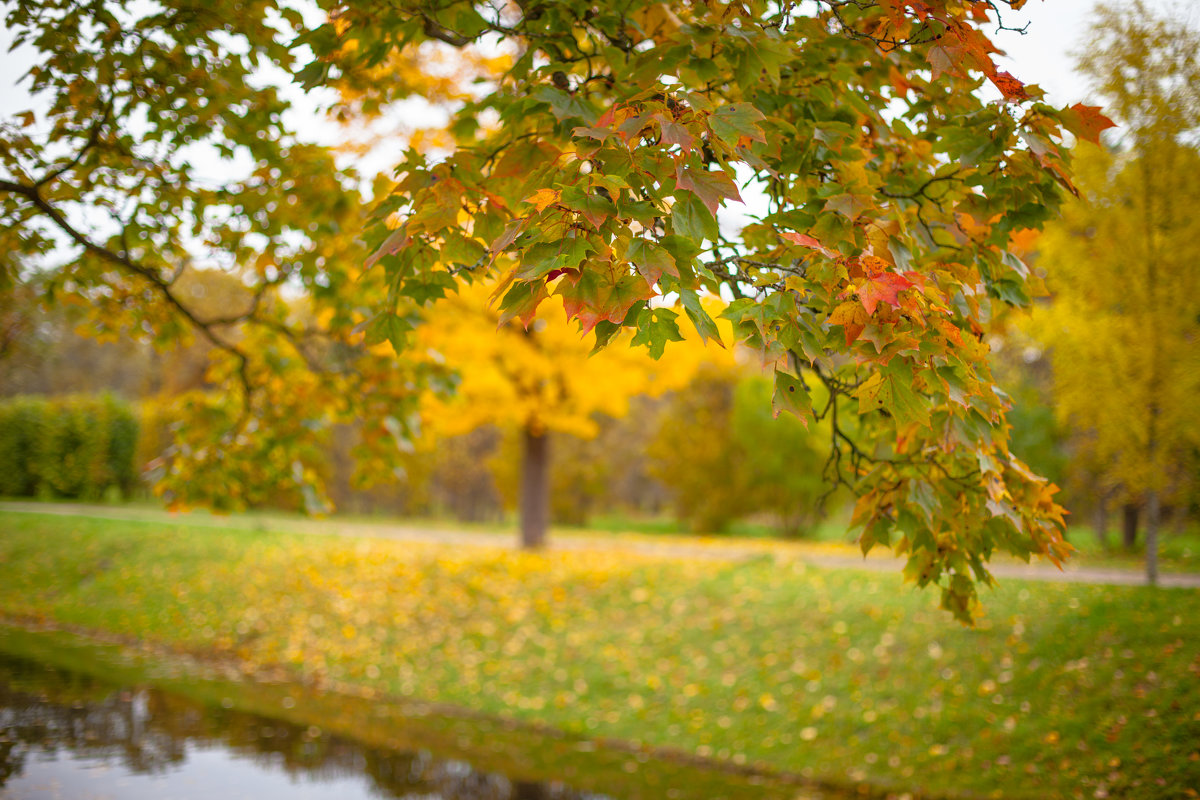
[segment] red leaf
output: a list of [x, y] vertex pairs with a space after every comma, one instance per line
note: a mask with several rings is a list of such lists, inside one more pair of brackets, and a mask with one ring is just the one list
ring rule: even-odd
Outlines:
[[684, 126], [665, 117], [658, 113], [654, 118], [660, 123], [662, 135], [661, 143], [668, 146], [678, 145], [685, 154], [689, 154], [696, 149], [696, 139]]
[[876, 307], [881, 300], [894, 307], [899, 307], [900, 303], [897, 296], [902, 291], [913, 287], [913, 283], [901, 275], [891, 272], [882, 272], [870, 278], [859, 292], [860, 301], [868, 315], [874, 315]]
[[826, 247], [818, 240], [810, 235], [797, 233], [790, 231], [780, 232], [780, 236], [786, 240], [801, 246], [818, 251], [830, 258], [836, 258], [837, 254], [833, 251]]
[[736, 186], [728, 175], [722, 171], [708, 171], [700, 169], [684, 169], [681, 164], [677, 169], [677, 188], [693, 192], [700, 199], [713, 215], [716, 214], [723, 198], [741, 202], [741, 198]]
[[616, 113], [618, 106], [614, 105], [609, 107], [607, 111], [596, 121], [595, 128], [604, 128], [612, 126], [614, 122]]
[[931, 6], [919, 0], [911, 0], [906, 4], [913, 9], [917, 16], [919, 21], [923, 23], [933, 10]]

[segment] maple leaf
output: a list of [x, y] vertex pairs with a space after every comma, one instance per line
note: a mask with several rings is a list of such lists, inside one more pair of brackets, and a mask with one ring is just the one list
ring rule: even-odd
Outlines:
[[676, 181], [678, 188], [693, 192], [704, 204], [712, 214], [716, 214], [723, 198], [742, 202], [738, 189], [726, 172], [686, 168], [679, 164]]
[[772, 402], [773, 416], [778, 417], [784, 410], [794, 415], [807, 430], [812, 413], [812, 400], [804, 384], [799, 378], [777, 368], [774, 375], [775, 379], [775, 386]]
[[864, 415], [873, 410], [886, 410], [900, 425], [917, 424], [928, 427], [930, 420], [929, 409], [919, 393], [912, 387], [912, 372], [910, 368], [894, 361], [879, 372], [875, 373], [854, 392], [854, 396], [859, 400], [859, 413]]
[[709, 210], [708, 205], [696, 193], [689, 191], [682, 191], [672, 207], [671, 217], [674, 230], [683, 236], [697, 243], [705, 239], [715, 242], [719, 232], [717, 221], [713, 212]]
[[540, 281], [528, 282], [513, 282], [500, 303], [501, 315], [496, 328], [503, 327], [508, 321], [515, 317], [520, 319], [523, 325], [527, 329], [536, 315], [538, 306], [547, 297], [544, 282]]
[[815, 250], [830, 258], [837, 258], [837, 253], [828, 248], [817, 239], [809, 235], [790, 231], [785, 231], [780, 233], [781, 238], [804, 247]]
[[1116, 127], [1116, 123], [1103, 114], [1099, 107], [1085, 105], [1081, 103], [1077, 103], [1062, 112], [1061, 119], [1065, 127], [1079, 138], [1088, 141], [1098, 144], [1100, 133], [1105, 129]]
[[889, 264], [881, 258], [872, 254], [865, 254], [858, 259], [858, 266], [866, 277], [873, 278], [888, 270]]
[[934, 323], [938, 331], [950, 341], [961, 348], [964, 343], [960, 329], [950, 320], [940, 316], [935, 319]]
[[708, 119], [709, 126], [715, 136], [729, 141], [736, 142], [743, 137], [766, 144], [766, 138], [758, 123], [765, 119], [762, 113], [750, 103], [735, 103], [718, 108]]
[[661, 143], [668, 146], [677, 145], [685, 154], [689, 154], [696, 149], [696, 138], [690, 133], [686, 127], [665, 117], [661, 114], [657, 114], [653, 118], [659, 122], [662, 134]]
[[936, 81], [940, 76], [946, 73], [959, 74], [954, 57], [946, 47], [939, 45], [930, 48], [927, 55], [927, 59], [932, 69], [932, 80]]
[[1006, 71], [989, 75], [989, 79], [1008, 101], [1018, 101], [1031, 99], [1026, 89], [1025, 84]]
[[568, 270], [558, 285], [557, 293], [561, 296], [568, 316], [578, 320], [585, 334], [592, 330], [598, 322], [605, 320], [619, 325], [634, 304], [654, 296], [654, 291], [640, 275], [629, 275], [615, 269], [599, 269], [585, 268], [580, 270]]
[[509, 221], [502, 232], [490, 245], [489, 250], [492, 254], [497, 254], [501, 252], [511, 245], [519, 236], [527, 220], [519, 218]]
[[834, 211], [844, 216], [851, 221], [856, 220], [864, 210], [873, 206], [873, 202], [860, 195], [848, 193], [843, 193], [830, 197], [825, 204], [825, 209]]
[[543, 188], [535, 192], [523, 201], [534, 205], [538, 213], [542, 213], [546, 208], [559, 200], [561, 193], [558, 189]]
[[859, 302], [848, 301], [842, 303], [834, 309], [827, 321], [830, 325], [838, 325], [843, 327], [847, 347], [854, 342], [862, 332], [868, 320], [868, 316]]
[[862, 306], [868, 315], [874, 315], [876, 308], [881, 301], [898, 308], [900, 304], [897, 296], [900, 292], [913, 287], [913, 282], [901, 275], [891, 272], [881, 272], [868, 279], [858, 293]]
[[367, 259], [364, 266], [369, 269], [383, 257], [397, 252], [411, 241], [407, 233], [407, 226], [403, 226], [392, 232], [387, 238]]
[[609, 128], [603, 127], [576, 126], [572, 131], [572, 136], [576, 138], [590, 138], [600, 142], [604, 142], [608, 138], [613, 135], [613, 131]]
[[676, 279], [680, 275], [674, 259], [669, 252], [656, 243], [642, 238], [634, 238], [630, 243], [624, 257], [634, 265], [650, 286], [656, 284], [664, 271]]

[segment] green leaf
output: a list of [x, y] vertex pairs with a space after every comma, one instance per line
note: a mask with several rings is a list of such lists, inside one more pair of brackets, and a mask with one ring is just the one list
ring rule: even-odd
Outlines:
[[550, 86], [541, 86], [531, 95], [535, 99], [549, 104], [554, 115], [560, 122], [569, 119], [582, 119], [589, 127], [595, 122], [597, 115], [594, 109], [580, 97]]
[[654, 242], [639, 237], [631, 240], [624, 257], [632, 263], [651, 286], [657, 283], [664, 271], [678, 279], [679, 272], [674, 259], [670, 253]]
[[590, 355], [594, 355], [604, 348], [622, 328], [622, 324], [614, 323], [606, 319], [597, 322], [593, 330], [595, 337], [595, 344], [593, 348], [590, 352]]
[[390, 342], [397, 353], [403, 352], [406, 346], [407, 335], [415, 328], [410, 319], [391, 313], [383, 313], [376, 316], [367, 327], [364, 342], [368, 347], [380, 344], [385, 341]]
[[885, 410], [902, 426], [915, 422], [929, 428], [930, 419], [927, 399], [915, 391], [912, 386], [914, 376], [911, 370], [895, 358], [880, 372], [874, 374], [855, 391], [854, 395], [859, 401], [859, 414], [864, 415], [873, 410]]
[[516, 279], [528, 281], [543, 278], [553, 271], [563, 269], [575, 269], [587, 258], [588, 254], [595, 251], [595, 247], [587, 238], [580, 236], [572, 236], [553, 242], [540, 242], [528, 248], [523, 255], [519, 270], [515, 275]]
[[716, 323], [703, 307], [696, 291], [686, 289], [679, 292], [685, 311], [703, 341], [714, 341], [724, 347]]
[[527, 329], [535, 314], [538, 307], [543, 300], [547, 297], [544, 282], [538, 281], [532, 282], [516, 281], [508, 290], [502, 299], [499, 305], [501, 311], [500, 326], [514, 318], [520, 318]]
[[601, 319], [620, 324], [626, 315], [635, 304], [652, 296], [653, 291], [640, 276], [623, 274], [616, 270], [601, 268], [587, 268], [567, 275], [557, 287], [556, 293], [563, 298], [564, 307], [569, 317], [578, 319], [585, 333], [591, 330]]
[[684, 341], [676, 321], [679, 314], [667, 308], [644, 308], [638, 316], [637, 324], [638, 330], [632, 340], [632, 345], [645, 345], [651, 357], [657, 359], [662, 356], [668, 342]]
[[776, 418], [785, 411], [794, 415], [807, 428], [810, 420], [813, 416], [811, 397], [806, 387], [801, 379], [777, 368], [774, 374], [775, 386], [772, 402], [773, 413]]
[[677, 196], [671, 214], [673, 229], [678, 233], [698, 244], [704, 240], [716, 241], [718, 233], [717, 220], [699, 196], [692, 192], [682, 191]]
[[438, 269], [422, 271], [404, 280], [400, 292], [422, 306], [423, 305], [446, 296], [447, 291], [456, 291], [457, 283], [454, 277], [447, 271]]
[[766, 118], [750, 103], [736, 103], [720, 107], [709, 117], [708, 124], [714, 135], [732, 145], [736, 145], [741, 136], [765, 143], [766, 138], [759, 124]]
[[666, 235], [659, 240], [659, 244], [671, 254], [675, 261], [679, 274], [690, 276], [694, 274], [693, 267], [696, 257], [701, 251], [701, 245], [689, 238], [678, 235]]

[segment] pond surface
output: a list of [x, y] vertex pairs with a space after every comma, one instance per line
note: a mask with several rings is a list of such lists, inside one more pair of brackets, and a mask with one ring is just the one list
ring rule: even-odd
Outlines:
[[41, 798], [144, 798], [156, 800], [296, 798], [300, 800], [395, 798], [462, 800], [606, 800], [607, 795], [576, 791], [562, 784], [515, 781], [499, 774], [478, 771], [465, 761], [438, 759], [428, 752], [394, 753], [365, 747], [348, 738], [326, 733], [316, 726], [300, 727], [280, 720], [196, 703], [149, 687], [115, 687], [60, 669], [0, 654], [0, 798], [18, 800]]
[[[94, 662], [86, 672], [0, 651], [0, 800], [68, 799], [229, 800], [403, 798], [407, 800], [637, 800], [641, 798], [828, 798], [834, 795], [798, 785], [625, 752], [606, 752], [589, 743], [557, 740], [541, 743], [528, 732], [514, 734], [519, 743], [501, 742], [503, 731], [487, 730], [482, 740], [496, 743], [484, 768], [459, 755], [412, 746], [402, 749], [375, 746], [345, 732], [347, 718], [365, 732], [376, 723], [356, 722], [352, 711], [330, 719], [330, 727], [238, 710], [230, 698], [203, 700], [144, 684], [123, 685], [97, 676]], [[562, 780], [529, 780], [529, 760], [519, 753], [522, 748], [544, 750], [542, 761], [561, 771]], [[441, 730], [436, 719], [419, 721], [414, 741], [423, 742], [420, 725], [427, 726], [433, 743]], [[455, 720], [451, 728], [461, 743], [463, 726], [486, 726], [488, 722]], [[371, 703], [371, 718], [395, 717]], [[297, 708], [286, 694], [282, 707]]]

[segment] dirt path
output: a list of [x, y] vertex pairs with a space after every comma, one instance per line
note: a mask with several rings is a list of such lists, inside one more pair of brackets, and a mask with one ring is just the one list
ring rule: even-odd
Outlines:
[[[21, 502], [0, 502], [0, 511], [86, 517], [123, 521], [138, 521], [324, 535], [365, 536], [407, 541], [513, 549], [517, 544], [514, 533], [494, 530], [467, 530], [450, 527], [393, 522], [332, 519], [320, 520], [268, 515], [217, 516], [203, 511], [175, 513], [159, 509], [78, 504]], [[736, 561], [765, 556], [801, 560], [819, 567], [856, 569], [880, 572], [900, 572], [903, 561], [886, 555], [863, 558], [850, 546], [831, 543], [823, 543], [685, 538], [675, 541], [640, 535], [617, 536], [602, 534], [554, 533], [550, 538], [552, 550], [569, 551], [617, 550], [673, 558]], [[1144, 585], [1145, 575], [1136, 570], [1068, 565], [1063, 571], [1047, 564], [993, 563], [991, 569], [996, 578], [1120, 585]], [[1166, 588], [1200, 588], [1200, 573], [1169, 573], [1160, 575], [1159, 585]]]

